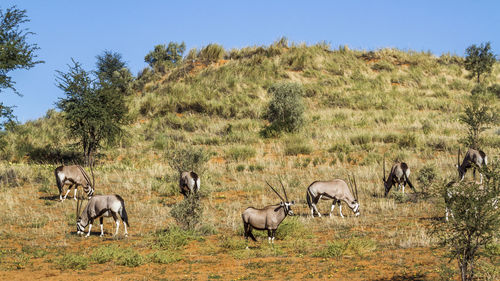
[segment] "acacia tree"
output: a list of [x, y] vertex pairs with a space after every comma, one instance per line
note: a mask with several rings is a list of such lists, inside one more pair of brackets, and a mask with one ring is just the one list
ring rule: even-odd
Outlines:
[[467, 136], [465, 140], [466, 144], [470, 147], [475, 149], [479, 149], [481, 141], [480, 133], [486, 130], [490, 124], [492, 124], [497, 120], [497, 116], [494, 109], [486, 105], [480, 104], [480, 101], [477, 99], [472, 99], [472, 104], [466, 107], [464, 113], [460, 115], [459, 120], [467, 126]]
[[149, 52], [144, 59], [153, 69], [157, 69], [161, 64], [165, 64], [170, 67], [175, 65], [182, 61], [182, 57], [186, 47], [184, 41], [180, 44], [175, 42], [169, 42], [168, 46], [161, 44], [155, 46], [153, 51]]
[[133, 80], [133, 77], [125, 62], [123, 60], [121, 54], [111, 51], [106, 50], [100, 55], [96, 56], [97, 61], [96, 64], [96, 69], [97, 75], [101, 84], [113, 88], [117, 92], [124, 95], [128, 95], [132, 93], [131, 92], [130, 84]]
[[470, 71], [473, 77], [477, 77], [477, 83], [480, 83], [480, 76], [483, 74], [491, 73], [492, 67], [495, 61], [495, 56], [492, 52], [490, 42], [480, 44], [482, 45], [478, 46], [474, 44], [470, 46], [466, 49], [466, 53], [465, 66], [466, 70]]
[[494, 163], [487, 167], [483, 166], [479, 171], [485, 175], [485, 179], [482, 186], [474, 182], [462, 182], [448, 186], [446, 190], [442, 193], [449, 209], [453, 215], [448, 223], [437, 222], [434, 226], [434, 233], [438, 236], [440, 245], [446, 247], [449, 251], [449, 255], [450, 259], [456, 259], [461, 273], [461, 280], [473, 280], [476, 273], [476, 264], [479, 258], [484, 254], [483, 250], [493, 243], [499, 237], [500, 219], [500, 211], [498, 199], [500, 195], [500, 166]]
[[107, 83], [99, 78], [96, 73], [85, 71], [80, 64], [72, 60], [73, 65], [69, 67], [69, 72], [57, 71], [57, 84], [60, 89], [64, 91], [66, 97], [60, 99], [57, 105], [64, 113], [64, 117], [67, 123], [71, 136], [78, 139], [78, 143], [82, 146], [86, 165], [93, 165], [96, 151], [106, 142], [110, 144], [114, 143], [123, 133], [122, 125], [127, 123], [126, 115], [128, 111], [123, 96]]
[[[29, 69], [40, 63], [44, 62], [36, 59], [35, 51], [39, 49], [36, 44], [31, 44], [27, 42], [28, 36], [33, 34], [20, 26], [29, 21], [26, 15], [26, 10], [21, 10], [13, 6], [4, 10], [0, 9], [0, 92], [4, 89], [10, 89], [19, 96], [20, 94], [15, 87], [15, 83], [9, 75], [9, 72], [19, 69]], [[14, 119], [12, 111], [12, 107], [6, 106], [0, 101], [0, 119], [3, 119], [0, 123], [0, 129], [3, 129], [4, 125]]]

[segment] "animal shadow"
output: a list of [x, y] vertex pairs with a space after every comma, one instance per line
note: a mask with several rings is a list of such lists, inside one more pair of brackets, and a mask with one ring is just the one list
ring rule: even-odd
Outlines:
[[390, 278], [372, 279], [372, 281], [422, 281], [429, 280], [425, 278], [425, 274], [419, 273], [418, 273], [414, 275], [409, 274], [401, 275], [396, 275]]
[[59, 195], [55, 195], [51, 196], [42, 196], [38, 198], [42, 200], [55, 201], [59, 201]]

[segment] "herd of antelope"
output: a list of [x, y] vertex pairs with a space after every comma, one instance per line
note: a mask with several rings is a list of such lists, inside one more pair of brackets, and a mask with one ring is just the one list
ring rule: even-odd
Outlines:
[[[124, 235], [128, 236], [127, 227], [130, 227], [124, 201], [120, 195], [94, 195], [95, 189], [94, 175], [91, 167], [92, 180], [81, 166], [77, 165], [70, 166], [61, 166], [55, 169], [55, 174], [60, 200], [64, 201], [73, 187], [74, 189], [74, 198], [77, 202], [76, 219], [77, 234], [84, 234], [85, 229], [88, 225], [88, 232], [86, 237], [90, 236], [93, 221], [99, 217], [101, 232], [100, 236], [104, 236], [103, 227], [103, 217], [113, 217], [116, 225], [114, 236], [118, 234], [120, 217], [124, 226]], [[344, 218], [342, 211], [342, 201], [350, 208], [356, 217], [360, 215], [360, 206], [356, 181], [354, 175], [347, 177], [348, 182], [341, 179], [336, 179], [328, 181], [314, 181], [306, 188], [306, 200], [313, 219], [316, 213], [321, 218], [317, 205], [320, 200], [332, 200], [329, 216], [331, 217], [336, 204], [338, 205], [340, 217]], [[267, 230], [269, 243], [274, 243], [275, 233], [282, 221], [288, 216], [294, 216], [291, 206], [296, 202], [289, 200], [284, 186], [280, 178], [280, 183], [284, 197], [270, 184], [266, 180], [266, 183], [279, 198], [280, 203], [259, 208], [249, 207], [242, 212], [242, 217], [244, 229], [244, 238], [256, 240], [252, 233], [252, 229], [261, 230]], [[385, 156], [383, 166], [383, 172], [384, 196], [386, 197], [391, 189], [395, 184], [403, 193], [407, 183], [415, 193], [416, 191], [410, 180], [410, 169], [406, 163], [402, 162], [394, 163], [387, 178], [385, 170]], [[472, 168], [475, 179], [476, 167], [480, 168], [487, 165], [487, 155], [482, 151], [470, 148], [460, 164], [460, 148], [458, 152], [458, 162], [456, 166], [459, 177], [458, 181], [452, 181], [447, 186], [447, 190], [451, 190], [452, 186], [457, 186], [458, 182], [463, 180], [468, 169]], [[179, 171], [179, 186], [180, 192], [185, 198], [198, 192], [200, 188], [200, 177], [193, 171]], [[88, 203], [82, 211], [83, 200], [77, 200], [77, 186], [82, 187], [88, 198]], [[445, 198], [445, 204], [454, 195], [450, 191]], [[66, 184], [70, 184], [63, 198], [63, 189]], [[445, 218], [448, 222], [449, 211], [447, 205]], [[480, 174], [480, 184], [484, 175]]]

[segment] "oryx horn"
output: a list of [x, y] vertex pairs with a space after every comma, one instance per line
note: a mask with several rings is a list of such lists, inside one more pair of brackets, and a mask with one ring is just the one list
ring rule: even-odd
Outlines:
[[283, 184], [281, 180], [281, 178], [279, 178], [280, 183], [285, 196], [286, 202], [288, 202], [288, 199], [286, 191]]
[[353, 179], [354, 183], [355, 192], [356, 200], [359, 202], [358, 192], [356, 180], [354, 174], [352, 174]]
[[383, 162], [383, 178], [385, 182], [385, 177], [386, 179], [385, 174], [386, 174], [385, 171], [385, 155], [384, 153]]
[[283, 202], [286, 202], [280, 194], [266, 181], [266, 183], [279, 197]]

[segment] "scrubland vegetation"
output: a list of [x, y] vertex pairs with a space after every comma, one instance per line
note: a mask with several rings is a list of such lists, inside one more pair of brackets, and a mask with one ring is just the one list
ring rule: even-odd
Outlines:
[[[430, 234], [432, 223], [444, 219], [444, 203], [440, 195], [442, 184], [457, 177], [455, 166], [459, 146], [464, 152], [467, 129], [459, 117], [471, 103], [472, 92], [480, 94], [482, 103], [499, 110], [500, 63], [495, 62], [491, 75], [484, 76], [479, 87], [464, 68], [464, 58], [453, 55], [436, 56], [430, 53], [389, 49], [372, 51], [350, 50], [346, 45], [335, 49], [323, 42], [315, 45], [293, 44], [282, 39], [270, 45], [227, 50], [216, 44], [189, 51], [187, 57], [163, 64], [150, 54], [152, 64], [129, 83], [130, 93], [124, 93], [130, 124], [124, 127], [124, 138], [98, 151], [95, 169], [96, 194], [119, 194], [124, 198], [130, 221], [129, 238], [112, 238], [113, 220], [105, 220], [105, 237], [82, 238], [76, 235], [74, 200], [59, 202], [53, 171], [59, 164], [84, 163], [81, 153], [65, 126], [63, 113], [50, 109], [43, 118], [12, 127], [1, 135], [0, 200], [0, 277], [8, 278], [22, 275], [61, 278], [186, 279], [230, 279], [234, 280], [269, 279], [304, 279], [447, 280], [458, 274], [455, 262], [450, 263], [436, 237]], [[346, 178], [348, 173], [355, 173], [358, 184], [361, 216], [356, 218], [344, 204], [345, 219], [341, 219], [336, 208], [333, 217], [311, 218], [305, 199], [306, 187], [315, 180]], [[259, 242], [245, 242], [240, 214], [247, 206], [262, 207], [280, 201], [265, 185], [265, 180], [277, 183], [277, 176], [282, 176], [290, 199], [297, 202], [293, 209], [297, 216], [286, 218], [278, 230], [274, 247], [268, 246], [266, 232], [253, 231]], [[187, 157], [201, 173], [200, 206], [179, 206], [184, 197], [178, 191], [178, 169], [174, 160]], [[409, 165], [417, 193], [392, 190], [388, 198], [383, 198], [382, 165], [384, 154], [387, 162], [404, 161]], [[499, 240], [494, 240], [479, 264], [479, 277], [489, 280], [499, 279]], [[280, 102], [273, 93], [280, 87], [291, 87], [299, 96], [291, 114], [297, 118], [280, 123]], [[482, 131], [481, 149], [487, 153], [491, 162], [497, 162], [500, 149], [500, 128], [495, 124]], [[182, 212], [196, 213], [193, 221], [182, 221]], [[320, 212], [328, 213], [331, 203], [319, 203]], [[277, 105], [270, 111], [269, 103]], [[178, 50], [180, 45], [168, 46]]]

